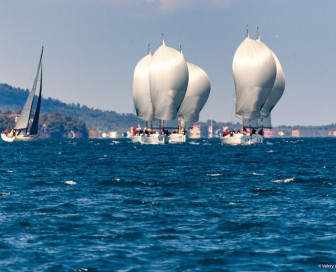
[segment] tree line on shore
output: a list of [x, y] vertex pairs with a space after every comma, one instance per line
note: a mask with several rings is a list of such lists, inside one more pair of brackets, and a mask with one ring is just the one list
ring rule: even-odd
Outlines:
[[[88, 138], [89, 130], [106, 131], [117, 131], [121, 136], [123, 132], [129, 131], [131, 126], [145, 126], [145, 122], [141, 120], [135, 115], [131, 113], [125, 114], [119, 114], [114, 111], [106, 111], [90, 108], [84, 105], [77, 104], [73, 103], [69, 104], [64, 103], [56, 99], [48, 98], [49, 99], [42, 98], [42, 103], [40, 121], [40, 136], [48, 138], [79, 137]], [[0, 130], [9, 129], [13, 128], [15, 124], [15, 119], [11, 115], [19, 114], [30, 91], [13, 87], [7, 84], [0, 84], [0, 85]], [[300, 129], [302, 132], [307, 131], [306, 135], [312, 135], [316, 137], [323, 136], [330, 131], [336, 131], [336, 123], [324, 126], [311, 126], [307, 127], [301, 126], [285, 126], [274, 128], [290, 133], [292, 129]], [[195, 123], [201, 126], [201, 129], [204, 133], [203, 137], [207, 137], [207, 128], [212, 124], [214, 130], [221, 131], [224, 127], [228, 127], [232, 129], [238, 129], [242, 126], [238, 123], [209, 121]]]

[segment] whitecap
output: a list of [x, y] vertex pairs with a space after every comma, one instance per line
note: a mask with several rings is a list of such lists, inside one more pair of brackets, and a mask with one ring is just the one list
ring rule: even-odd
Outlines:
[[332, 168], [336, 168], [336, 166], [323, 166], [323, 169]]
[[65, 183], [72, 186], [78, 184], [74, 181], [71, 180], [63, 182]]
[[11, 170], [6, 170], [7, 173], [13, 173], [15, 171]]
[[2, 196], [6, 196], [12, 194], [9, 192], [4, 192], [0, 193]]
[[266, 152], [268, 153], [274, 153], [274, 150], [270, 150], [268, 151]]
[[214, 174], [207, 174], [207, 176], [212, 176], [212, 177], [216, 176], [220, 176], [222, 174], [216, 173]]
[[252, 174], [252, 175], [259, 176], [264, 176], [264, 174], [260, 174], [255, 172], [253, 173]]
[[191, 143], [189, 144], [196, 145], [201, 145], [199, 144], [201, 143], [192, 141], [188, 143]]
[[272, 180], [272, 182], [281, 183], [279, 182], [284, 182], [285, 183], [290, 182], [295, 180], [295, 177], [291, 178], [283, 179], [276, 180]]

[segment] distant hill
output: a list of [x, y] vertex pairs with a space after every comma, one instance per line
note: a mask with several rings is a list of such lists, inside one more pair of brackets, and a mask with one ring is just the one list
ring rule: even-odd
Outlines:
[[[117, 131], [120, 133], [128, 131], [131, 126], [137, 125], [141, 120], [133, 114], [119, 114], [114, 111], [104, 111], [97, 109], [90, 108], [86, 106], [78, 104], [67, 104], [55, 99], [49, 98], [47, 99], [42, 99], [41, 114], [45, 114], [48, 115], [55, 112], [77, 117], [85, 122], [88, 128], [96, 129], [104, 131]], [[30, 90], [27, 90], [13, 87], [7, 84], [0, 84], [0, 110], [4, 112], [6, 111], [10, 111], [14, 113], [19, 113], [24, 105], [26, 99]]]
[[[145, 122], [140, 120], [138, 117], [133, 114], [119, 114], [114, 111], [104, 111], [97, 109], [90, 108], [84, 105], [76, 104], [67, 104], [55, 99], [48, 98], [42, 100], [41, 114], [48, 115], [54, 114], [50, 118], [55, 121], [55, 113], [60, 113], [69, 116], [76, 117], [85, 122], [87, 128], [92, 129], [96, 129], [102, 131], [116, 131], [120, 134], [129, 130], [131, 126], [136, 126], [139, 124], [144, 127]], [[0, 111], [3, 112], [9, 111], [13, 113], [20, 113], [23, 106], [30, 90], [26, 90], [13, 87], [7, 84], [0, 84]], [[292, 130], [300, 131], [299, 133], [300, 137], [321, 137], [336, 136], [336, 124], [329, 124], [331, 125], [317, 126], [288, 126], [274, 127], [272, 131], [274, 132], [275, 136], [282, 134], [286, 137], [292, 137]], [[233, 129], [240, 129], [241, 127], [240, 123], [220, 122], [216, 122], [214, 119], [212, 123], [215, 134], [221, 133], [225, 127]], [[208, 128], [211, 122], [209, 121], [195, 123], [196, 125], [200, 125], [202, 133], [201, 134], [202, 137], [207, 137], [208, 133]], [[79, 124], [76, 120], [72, 122]], [[10, 127], [7, 123], [5, 127]]]

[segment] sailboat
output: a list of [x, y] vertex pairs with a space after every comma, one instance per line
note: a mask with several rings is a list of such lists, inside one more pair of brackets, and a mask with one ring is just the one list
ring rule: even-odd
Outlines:
[[[41, 105], [42, 83], [42, 64], [43, 46], [42, 48], [40, 58], [37, 71], [33, 85], [33, 86], [29, 94], [24, 106], [22, 110], [19, 118], [14, 128], [11, 132], [5, 133], [1, 133], [1, 139], [7, 142], [12, 142], [15, 140], [30, 140], [38, 135], [38, 125]], [[35, 94], [38, 82], [40, 80], [40, 86], [38, 100], [33, 120], [29, 130], [29, 127]]]
[[[269, 98], [275, 85], [277, 74], [277, 67], [273, 52], [259, 40], [250, 39], [247, 26], [246, 28], [246, 37], [243, 42], [239, 45], [235, 52], [232, 64], [235, 88], [236, 100], [236, 108], [235, 112], [238, 117], [242, 119], [242, 131], [237, 132], [232, 132], [225, 134], [221, 137], [221, 142], [225, 144], [248, 144], [263, 143], [263, 137], [262, 128], [259, 133], [255, 133], [254, 125], [258, 127], [258, 119], [262, 118], [261, 111]], [[249, 132], [245, 129], [249, 126]]]
[[180, 52], [170, 47], [166, 46], [163, 37], [161, 45], [152, 56], [149, 49], [147, 56], [140, 60], [136, 66], [134, 71], [133, 82], [133, 98], [138, 118], [151, 122], [156, 119], [160, 121], [160, 126], [157, 131], [147, 125], [145, 129], [134, 129], [133, 134], [132, 141], [151, 144], [164, 144], [168, 143], [168, 131], [164, 126], [164, 122], [172, 120], [176, 118], [178, 109], [182, 102], [185, 95], [188, 83], [188, 68], [183, 56]]
[[208, 76], [204, 70], [198, 66], [194, 64], [187, 62], [189, 77], [188, 85], [186, 93], [182, 103], [178, 111], [179, 126], [176, 131], [169, 135], [169, 143], [182, 143], [186, 142], [187, 138], [186, 132], [188, 123], [192, 124], [193, 122], [197, 122], [199, 119], [199, 114], [206, 102], [209, 96], [211, 87], [210, 81]]
[[169, 140], [167, 131], [164, 126], [164, 122], [167, 121], [173, 120], [177, 117], [177, 113], [182, 103], [187, 91], [189, 76], [187, 62], [186, 62], [182, 53], [173, 48], [166, 46], [162, 36], [162, 45], [155, 51], [150, 67], [149, 79], [150, 81], [150, 91], [154, 114], [155, 118], [161, 121], [160, 129], [166, 134], [167, 141]]

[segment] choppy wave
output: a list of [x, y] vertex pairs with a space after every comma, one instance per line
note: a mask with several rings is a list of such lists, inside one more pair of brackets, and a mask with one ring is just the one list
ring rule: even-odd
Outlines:
[[65, 184], [70, 185], [72, 186], [78, 184], [74, 181], [70, 180], [66, 181], [64, 181]]
[[274, 180], [271, 181], [276, 183], [285, 182], [283, 183], [291, 182], [295, 180], [295, 177], [291, 177], [293, 178], [280, 179]]
[[[335, 246], [332, 242], [336, 232], [336, 224], [333, 215], [336, 211], [335, 152], [331, 152], [336, 145], [336, 139], [267, 139], [266, 145], [246, 146], [223, 146], [218, 139], [204, 140], [194, 140], [182, 145], [134, 145], [128, 140], [81, 140], [18, 142], [13, 145], [1, 144], [0, 221], [0, 253], [1, 271], [245, 271], [315, 271], [320, 263], [333, 263]], [[7, 160], [6, 154], [13, 154], [13, 160]]]

